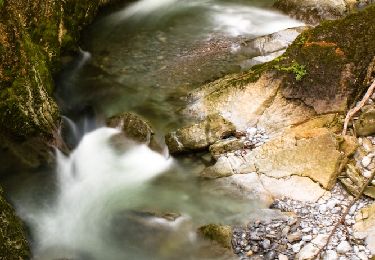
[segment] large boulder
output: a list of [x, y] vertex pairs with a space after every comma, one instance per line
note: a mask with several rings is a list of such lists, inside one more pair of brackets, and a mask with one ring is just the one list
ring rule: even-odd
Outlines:
[[219, 114], [214, 114], [209, 116], [202, 121], [198, 123], [185, 127], [181, 128], [174, 132], [169, 133], [166, 137], [165, 140], [171, 154], [175, 154], [185, 152], [201, 150], [208, 148], [212, 144], [219, 140], [231, 135], [235, 132], [236, 128], [232, 123], [225, 119]]
[[334, 20], [339, 18], [345, 15], [350, 7], [353, 0], [289, 0], [278, 0], [274, 3], [274, 7], [300, 20], [302, 20], [308, 23], [315, 24], [323, 20]]
[[208, 176], [223, 177], [235, 174], [244, 174], [255, 171], [260, 174], [273, 178], [278, 179], [296, 176], [307, 177], [316, 182], [326, 189], [331, 189], [335, 184], [339, 171], [343, 156], [340, 150], [340, 145], [339, 141], [334, 134], [330, 133], [327, 129], [323, 128], [309, 134], [309, 136], [299, 136], [298, 133], [286, 133], [272, 140], [260, 147], [250, 151], [243, 155], [239, 156], [235, 154], [231, 155], [224, 155], [220, 157], [215, 165], [207, 168], [203, 171], [202, 176]]
[[64, 1], [55, 0], [45, 1], [6, 0], [0, 2], [0, 93], [1, 97], [0, 104], [0, 138], [8, 140], [0, 143], [0, 150], [6, 152], [4, 156], [16, 161], [23, 167], [38, 167], [51, 157], [49, 153], [44, 151], [51, 145], [55, 145], [58, 129], [59, 110], [52, 96], [54, 89], [53, 75], [60, 69], [60, 54], [65, 51], [76, 50], [80, 32], [84, 26], [91, 22], [98, 11], [99, 7], [115, 0], [90, 0], [76, 1], [72, 0]]
[[1, 187], [0, 189], [0, 247], [0, 259], [7, 259], [11, 260], [22, 259], [29, 259], [31, 254], [28, 242], [27, 242], [25, 230], [23, 225], [19, 218], [16, 215], [14, 210], [7, 201], [3, 198]]
[[244, 129], [249, 126], [260, 125], [265, 128], [280, 129], [303, 122], [317, 114], [340, 113], [344, 114], [353, 101], [368, 88], [368, 70], [375, 55], [375, 6], [371, 6], [363, 11], [348, 16], [341, 20], [326, 22], [319, 26], [303, 32], [288, 49], [284, 55], [268, 63], [256, 66], [249, 71], [232, 75], [208, 84], [190, 93], [188, 106], [184, 111], [186, 115], [198, 118], [203, 118], [211, 114], [219, 113], [228, 120], [234, 123], [238, 129]]

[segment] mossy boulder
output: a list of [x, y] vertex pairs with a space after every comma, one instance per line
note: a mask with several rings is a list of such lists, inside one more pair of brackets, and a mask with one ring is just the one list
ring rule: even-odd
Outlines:
[[30, 250], [29, 245], [27, 241], [25, 231], [22, 223], [16, 215], [14, 210], [7, 201], [3, 198], [1, 187], [0, 190], [0, 259], [14, 260], [25, 259], [30, 259]]
[[117, 150], [121, 151], [125, 151], [129, 145], [133, 145], [132, 142], [147, 144], [151, 149], [157, 152], [163, 153], [164, 151], [163, 146], [158, 141], [155, 137], [155, 134], [153, 129], [149, 122], [140, 116], [134, 113], [130, 112], [124, 112], [111, 117], [106, 120], [106, 126], [113, 128], [117, 128], [121, 130], [121, 134], [116, 135], [111, 138], [112, 143]]
[[107, 119], [106, 123], [108, 127], [119, 128], [126, 137], [135, 141], [142, 143], [150, 142], [151, 138], [154, 134], [154, 132], [148, 122], [139, 116], [133, 113], [129, 112], [125, 112], [111, 117]]
[[[59, 110], [52, 96], [54, 88], [53, 74], [59, 70], [60, 57], [62, 52], [77, 49], [76, 45], [82, 28], [92, 20], [100, 6], [114, 1], [89, 0], [77, 1], [69, 0], [65, 1], [59, 0], [44, 1], [2, 0], [0, 11], [0, 136], [8, 141], [1, 143], [1, 150], [6, 151], [10, 149], [18, 152], [10, 154], [26, 162], [25, 167], [32, 165], [37, 167], [41, 163], [35, 163], [35, 160], [23, 159], [30, 153], [34, 153], [35, 149], [27, 150], [22, 148], [31, 147], [29, 139], [33, 139], [32, 143], [41, 142], [37, 146], [44, 146], [42, 150], [46, 150], [47, 144], [53, 144], [58, 125], [59, 115]], [[48, 157], [48, 152], [41, 156], [35, 156], [42, 160]], [[23, 147], [17, 148], [17, 144]], [[27, 153], [23, 154], [23, 150]]]
[[51, 1], [31, 1], [17, 0], [11, 1], [5, 0], [0, 11], [0, 94], [1, 98], [0, 105], [0, 115], [1, 131], [5, 132], [14, 137], [23, 138], [37, 135], [51, 136], [56, 127], [59, 111], [52, 97], [54, 87], [52, 76], [59, 68], [58, 64], [61, 52], [72, 48], [77, 43], [80, 31], [84, 25], [90, 22], [96, 13], [102, 1], [61, 1], [57, 0]]
[[225, 248], [230, 249], [232, 248], [231, 242], [233, 233], [232, 227], [214, 224], [211, 224], [200, 227], [198, 230], [198, 234], [202, 235], [204, 238], [209, 239], [216, 242]]
[[220, 113], [228, 120], [232, 122], [240, 129], [256, 125], [269, 129], [280, 129], [289, 125], [298, 124], [318, 114], [340, 113], [344, 114], [347, 110], [368, 88], [371, 75], [368, 71], [373, 69], [372, 62], [375, 55], [375, 6], [373, 5], [360, 12], [346, 16], [343, 20], [327, 21], [316, 27], [305, 31], [298, 37], [282, 56], [270, 62], [253, 67], [248, 71], [238, 74], [234, 74], [205, 85], [190, 93], [188, 97], [189, 102], [184, 112], [188, 116], [201, 119], [211, 114]]

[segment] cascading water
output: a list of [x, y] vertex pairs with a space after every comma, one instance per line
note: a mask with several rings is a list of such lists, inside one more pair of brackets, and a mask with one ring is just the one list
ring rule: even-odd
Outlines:
[[[116, 212], [116, 210], [135, 206], [137, 202], [137, 196], [147, 182], [159, 174], [165, 171], [172, 165], [173, 161], [151, 150], [145, 145], [130, 145], [125, 152], [120, 153], [113, 148], [110, 141], [114, 135], [119, 134], [119, 130], [108, 128], [101, 128], [86, 134], [76, 149], [70, 156], [66, 157], [58, 151], [57, 156], [57, 173], [59, 190], [54, 204], [51, 208], [32, 216], [30, 220], [36, 228], [36, 237], [40, 253], [56, 250], [69, 249], [70, 251], [87, 252], [94, 255], [96, 259], [104, 259], [105, 252], [100, 252], [103, 244], [104, 234], [108, 214]], [[116, 201], [117, 196], [122, 196], [122, 201], [119, 206]]]
[[[66, 117], [66, 140], [70, 147], [76, 147], [69, 157], [57, 152], [57, 170], [43, 174], [28, 174], [21, 178], [17, 176], [9, 180], [9, 186], [18, 187], [19, 192], [11, 191], [19, 213], [30, 226], [35, 259], [92, 259], [96, 260], [151, 259], [159, 260], [174, 259], [218, 259], [217, 254], [213, 257], [202, 255], [202, 251], [212, 251], [212, 247], [197, 241], [196, 228], [207, 223], [240, 224], [263, 206], [248, 194], [229, 193], [215, 182], [207, 182], [195, 177], [211, 161], [204, 155], [180, 158], [172, 160], [150, 150], [147, 146], [127, 144], [125, 150], [117, 150], [113, 137], [119, 133], [117, 129], [103, 128], [93, 130], [101, 119], [120, 112], [129, 111], [137, 112], [150, 121], [160, 136], [180, 125], [176, 112], [184, 102], [179, 98], [196, 86], [240, 69], [231, 47], [239, 44], [244, 40], [303, 24], [270, 9], [273, 0], [189, 0], [139, 0], [99, 20], [88, 29], [82, 41], [87, 52], [82, 51], [75, 61], [69, 64], [57, 79], [57, 100]], [[175, 221], [160, 217], [169, 212], [178, 217]], [[225, 254], [220, 253], [223, 259], [229, 259]]]

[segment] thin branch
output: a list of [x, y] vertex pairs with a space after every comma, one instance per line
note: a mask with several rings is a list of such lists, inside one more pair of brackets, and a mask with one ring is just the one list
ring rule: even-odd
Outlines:
[[347, 114], [344, 122], [344, 126], [342, 134], [343, 136], [346, 135], [348, 125], [351, 119], [366, 103], [369, 100], [373, 93], [375, 88], [375, 79], [374, 81], [368, 89], [362, 100], [356, 105], [353, 109], [349, 110]]
[[[319, 259], [320, 255], [322, 252], [328, 245], [333, 236], [340, 225], [345, 225], [345, 218], [349, 213], [351, 208], [360, 198], [363, 194], [366, 189], [375, 177], [375, 170], [372, 170], [371, 176], [370, 177], [364, 184], [361, 188], [359, 193], [357, 195], [348, 206], [342, 215], [340, 219], [335, 225], [329, 236], [325, 245], [321, 248], [316, 256], [316, 259]], [[375, 84], [373, 84], [374, 85], [375, 87]]]

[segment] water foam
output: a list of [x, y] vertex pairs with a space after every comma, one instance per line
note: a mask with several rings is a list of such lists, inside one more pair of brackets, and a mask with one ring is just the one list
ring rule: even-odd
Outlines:
[[262, 9], [261, 8], [239, 5], [212, 5], [211, 12], [212, 21], [215, 27], [215, 31], [219, 32], [223, 32], [229, 36], [235, 37], [237, 36], [250, 35], [257, 36], [269, 34], [285, 29], [304, 25], [305, 24], [275, 11]]
[[[58, 186], [59, 190], [57, 200], [53, 207], [39, 214], [33, 215], [31, 221], [35, 220], [38, 245], [37, 259], [38, 254], [42, 255], [51, 248], [57, 247], [58, 249], [65, 248], [81, 250], [98, 253], [99, 245], [103, 244], [102, 233], [111, 215], [116, 208], [123, 208], [125, 203], [131, 204], [136, 202], [137, 192], [145, 183], [168, 169], [173, 163], [172, 159], [167, 159], [162, 155], [151, 150], [145, 145], [132, 145], [124, 153], [120, 153], [113, 148], [110, 143], [111, 137], [119, 133], [118, 129], [100, 128], [86, 135], [72, 154], [68, 157], [58, 152], [57, 161]], [[121, 200], [121, 205], [116, 204]]]

